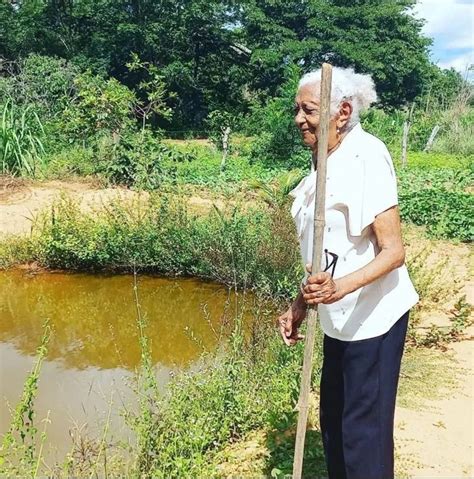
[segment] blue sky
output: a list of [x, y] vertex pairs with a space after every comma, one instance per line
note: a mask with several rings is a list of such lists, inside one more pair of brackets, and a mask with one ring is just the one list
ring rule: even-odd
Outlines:
[[431, 59], [441, 67], [446, 68], [452, 67], [464, 74], [468, 66], [474, 64], [474, 0], [419, 0], [413, 15], [426, 20], [423, 32], [434, 40], [431, 50]]

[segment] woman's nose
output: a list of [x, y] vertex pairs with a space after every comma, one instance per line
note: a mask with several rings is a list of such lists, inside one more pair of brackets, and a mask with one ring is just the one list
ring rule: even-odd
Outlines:
[[304, 115], [300, 110], [295, 116], [295, 121], [296, 125], [300, 128], [303, 126], [306, 121], [306, 119]]

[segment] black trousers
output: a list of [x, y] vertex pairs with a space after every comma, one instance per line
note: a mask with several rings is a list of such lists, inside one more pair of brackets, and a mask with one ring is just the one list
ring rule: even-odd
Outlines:
[[408, 311], [392, 327], [386, 334], [373, 338], [351, 342], [334, 339], [324, 335], [324, 356], [320, 392], [320, 421], [329, 479], [394, 479], [394, 450], [393, 435], [395, 402], [400, 368], [408, 322]]

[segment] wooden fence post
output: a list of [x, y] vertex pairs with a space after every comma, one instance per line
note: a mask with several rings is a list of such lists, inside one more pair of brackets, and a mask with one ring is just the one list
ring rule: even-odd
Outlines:
[[405, 167], [407, 163], [407, 154], [408, 140], [408, 136], [410, 128], [410, 123], [407, 119], [404, 123], [403, 129], [402, 148], [401, 162], [403, 167]]
[[223, 146], [223, 154], [220, 167], [220, 171], [223, 172], [225, 168], [226, 160], [228, 153], [228, 143], [231, 130], [231, 129], [228, 125], [223, 132], [222, 144]]
[[432, 131], [429, 138], [423, 151], [426, 152], [428, 152], [432, 147], [434, 141], [440, 129], [440, 126], [436, 124]]

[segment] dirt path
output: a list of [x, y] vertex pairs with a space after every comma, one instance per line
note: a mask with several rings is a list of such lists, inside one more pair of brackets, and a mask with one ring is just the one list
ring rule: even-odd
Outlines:
[[[424, 398], [425, 404], [423, 409], [398, 406], [396, 416], [396, 435], [397, 453], [403, 465], [403, 473], [414, 478], [451, 478], [474, 477], [473, 452], [473, 437], [474, 425], [473, 420], [474, 400], [473, 396], [474, 380], [473, 376], [474, 356], [473, 351], [474, 341], [463, 341], [452, 346], [456, 366], [453, 370], [457, 386], [446, 391], [442, 398]], [[100, 188], [92, 183], [52, 181], [36, 184], [0, 179], [0, 235], [19, 234], [28, 234], [35, 223], [35, 219], [42, 210], [49, 207], [62, 193], [66, 193], [78, 202], [85, 211], [98, 207], [105, 202], [115, 199], [127, 201], [140, 197], [146, 197], [146, 193], [139, 193], [123, 188]], [[450, 245], [449, 250], [456, 256], [450, 261], [457, 264], [465, 274], [469, 271], [466, 261], [469, 253], [463, 245], [456, 247]], [[223, 201], [197, 197], [191, 197], [189, 202], [198, 209], [210, 209], [213, 203], [223, 207]], [[474, 300], [473, 284], [466, 279], [465, 291], [470, 302]], [[474, 335], [474, 330], [469, 333]]]
[[[473, 372], [474, 360], [474, 342], [467, 340], [452, 344], [453, 361], [451, 373], [454, 380], [443, 390], [442, 397], [433, 398], [425, 397], [423, 406], [413, 408], [398, 406], [396, 411], [395, 426], [396, 446], [403, 472], [414, 478], [474, 478], [473, 434], [474, 428], [474, 376]], [[474, 334], [473, 327], [468, 334]]]
[[[91, 182], [70, 182], [52, 181], [37, 183], [29, 183], [0, 177], [0, 237], [13, 234], [29, 234], [40, 212], [52, 205], [62, 194], [66, 194], [78, 203], [83, 211], [99, 208], [112, 200], [117, 200], [125, 202], [140, 198], [148, 198], [148, 193], [134, 191], [126, 188], [116, 187], [102, 188]], [[189, 205], [197, 210], [209, 211], [215, 203], [220, 208], [224, 208], [224, 200], [205, 198], [192, 195], [189, 199]]]

